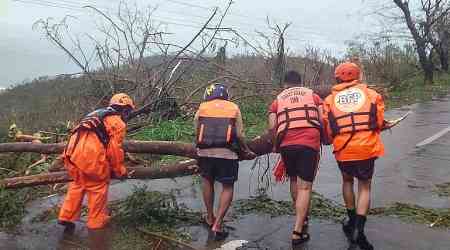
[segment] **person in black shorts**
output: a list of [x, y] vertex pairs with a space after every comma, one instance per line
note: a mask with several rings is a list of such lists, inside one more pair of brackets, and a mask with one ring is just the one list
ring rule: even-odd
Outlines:
[[308, 241], [310, 237], [307, 231], [307, 215], [309, 209], [313, 182], [317, 173], [321, 140], [322, 116], [322, 109], [321, 111], [322, 99], [311, 90], [303, 86], [300, 74], [295, 71], [288, 71], [285, 76], [284, 81], [284, 89], [272, 103], [269, 109], [269, 126], [274, 138], [275, 151], [280, 153], [284, 164], [286, 167], [286, 172], [290, 179], [290, 187], [291, 193], [296, 210], [296, 218], [294, 228], [292, 234], [292, 245], [296, 246]]
[[[335, 70], [336, 83], [332, 88], [331, 94], [324, 101], [324, 126], [328, 140], [333, 146], [333, 152], [342, 176], [342, 191], [348, 217], [343, 223], [342, 228], [344, 233], [352, 244], [357, 244], [361, 250], [373, 250], [374, 248], [366, 236], [365, 231], [365, 226], [370, 207], [371, 199], [372, 178], [374, 173], [375, 160], [384, 155], [384, 145], [381, 138], [381, 132], [384, 125], [384, 112], [385, 108], [383, 97], [374, 90], [369, 88], [365, 83], [361, 82], [361, 70], [359, 66], [350, 62], [346, 62], [337, 66]], [[357, 180], [357, 193], [353, 190]]]
[[[198, 163], [202, 180], [203, 199], [207, 212], [205, 222], [211, 229], [215, 236], [216, 241], [224, 239], [229, 235], [223, 229], [223, 219], [231, 204], [233, 198], [234, 188], [234, 184], [238, 178], [238, 161], [239, 157], [236, 151], [243, 150], [247, 157], [252, 158], [257, 157], [249, 149], [244, 141], [243, 125], [241, 113], [238, 106], [228, 100], [228, 89], [222, 84], [213, 84], [206, 88], [204, 97], [205, 101], [200, 106], [195, 116], [194, 122], [197, 133], [196, 143], [197, 147]], [[216, 215], [214, 213], [214, 183], [216, 180], [222, 184], [222, 190], [219, 200], [219, 206]]]

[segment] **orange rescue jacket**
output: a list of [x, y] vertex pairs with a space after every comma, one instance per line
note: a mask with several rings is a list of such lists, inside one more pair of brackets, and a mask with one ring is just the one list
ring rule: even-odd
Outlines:
[[[122, 148], [122, 143], [124, 139], [126, 131], [126, 125], [119, 114], [113, 112], [98, 119], [91, 119], [93, 112], [81, 121], [79, 126], [75, 127], [62, 156], [66, 168], [73, 179], [79, 182], [92, 181], [96, 182], [103, 181], [109, 182], [112, 170], [116, 176], [121, 176], [125, 175], [127, 171], [124, 165], [124, 152]], [[99, 136], [99, 130], [93, 129], [103, 127], [105, 134]]]
[[319, 118], [319, 111], [314, 101], [313, 92], [311, 89], [300, 87], [293, 87], [285, 90], [277, 96], [277, 134], [285, 132], [289, 129], [300, 128], [320, 128], [321, 126]]
[[335, 156], [338, 161], [350, 161], [363, 160], [381, 156], [384, 154], [384, 147], [381, 141], [380, 133], [383, 125], [384, 115], [384, 103], [382, 97], [375, 91], [369, 88], [358, 80], [340, 84], [333, 87], [332, 92], [325, 100], [324, 113], [325, 129], [330, 140], [333, 144]]
[[202, 148], [232, 148], [237, 141], [236, 120], [238, 116], [239, 110], [237, 105], [229, 101], [218, 99], [213, 99], [215, 100], [208, 101], [201, 104], [198, 111], [197, 143], [197, 147]]

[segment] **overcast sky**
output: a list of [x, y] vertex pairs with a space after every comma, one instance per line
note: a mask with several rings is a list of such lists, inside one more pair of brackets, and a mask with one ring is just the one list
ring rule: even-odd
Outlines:
[[[106, 9], [114, 9], [120, 0], [0, 0], [0, 87], [5, 87], [44, 75], [55, 75], [65, 73], [80, 72], [61, 51], [57, 49], [36, 30], [32, 29], [33, 23], [42, 18], [52, 17], [56, 19], [60, 19], [67, 15], [77, 16], [77, 20], [71, 23], [71, 27], [74, 32], [89, 32], [92, 13], [78, 7], [89, 4]], [[256, 37], [255, 30], [265, 31], [265, 17], [268, 16], [279, 23], [288, 22], [293, 23], [288, 31], [287, 42], [292, 51], [301, 52], [305, 45], [309, 44], [328, 49], [335, 55], [341, 55], [345, 50], [345, 42], [366, 31], [373, 25], [370, 19], [362, 16], [361, 11], [364, 4], [362, 0], [281, 0], [275, 1], [267, 0], [236, 0], [231, 9], [231, 14], [226, 17], [224, 25], [234, 27], [250, 40]], [[136, 0], [140, 6], [148, 5], [157, 6], [155, 16], [158, 20], [169, 22], [168, 29], [173, 34], [171, 38], [179, 43], [187, 40], [196, 30], [193, 26], [198, 26], [206, 20], [214, 6], [225, 7], [228, 0]]]

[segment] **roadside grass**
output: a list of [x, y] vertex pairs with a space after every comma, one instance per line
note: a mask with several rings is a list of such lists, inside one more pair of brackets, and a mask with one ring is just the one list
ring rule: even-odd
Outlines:
[[376, 208], [371, 210], [371, 214], [378, 215], [395, 217], [400, 219], [406, 222], [411, 222], [420, 224], [424, 224], [430, 227], [450, 229], [450, 209], [448, 208], [437, 209], [433, 208], [425, 208], [416, 205], [403, 203], [395, 203], [390, 206], [385, 208]]
[[7, 190], [0, 188], [0, 229], [5, 230], [13, 230], [16, 225], [20, 224], [22, 219], [25, 214], [25, 203], [27, 192], [27, 190], [17, 190], [13, 191]]
[[437, 184], [434, 189], [433, 192], [434, 193], [441, 197], [450, 197], [450, 181], [449, 183]]
[[149, 191], [146, 186], [135, 186], [132, 194], [123, 200], [115, 203], [111, 205], [114, 216], [113, 220], [114, 224], [129, 231], [136, 231], [133, 229], [138, 229], [138, 231], [147, 231], [155, 233], [177, 240], [187, 242], [191, 240], [190, 234], [180, 228], [187, 226], [196, 225], [201, 223], [201, 213], [193, 211], [179, 204], [176, 200], [174, 195], [170, 193], [169, 194], [153, 191]]
[[[430, 227], [445, 229], [450, 229], [450, 209], [445, 209], [425, 208], [415, 205], [403, 203], [395, 203], [386, 207], [374, 208], [369, 211], [369, 215], [385, 216], [398, 218], [403, 221], [410, 223], [424, 224]], [[288, 215], [295, 215], [293, 204], [291, 201], [280, 201], [274, 200], [265, 195], [261, 195], [253, 198], [234, 201], [233, 207], [234, 217], [238, 217], [242, 215], [255, 214], [267, 214], [273, 217]], [[339, 222], [346, 216], [346, 211], [343, 206], [325, 197], [318, 193], [313, 192], [310, 216], [313, 218], [328, 220]]]
[[[295, 210], [292, 201], [278, 201], [272, 199], [265, 194], [263, 194], [253, 198], [238, 200], [233, 204], [233, 210], [236, 216], [251, 214], [268, 214], [274, 217], [286, 215], [295, 215]], [[325, 197], [318, 193], [313, 191], [311, 201], [311, 206], [310, 217], [338, 221], [342, 220], [345, 214], [345, 208], [333, 201]]]
[[441, 74], [435, 76], [434, 84], [428, 85], [424, 85], [422, 76], [418, 76], [405, 80], [400, 84], [389, 89], [386, 100], [386, 105], [387, 109], [397, 108], [406, 105], [420, 102], [424, 102], [429, 101], [435, 98], [443, 97], [449, 94], [450, 86], [450, 74]]

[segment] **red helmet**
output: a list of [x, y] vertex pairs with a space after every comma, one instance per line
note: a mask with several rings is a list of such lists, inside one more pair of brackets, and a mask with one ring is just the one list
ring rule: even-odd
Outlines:
[[126, 94], [124, 93], [114, 94], [110, 101], [110, 106], [116, 105], [119, 106], [128, 106], [132, 108], [133, 109], [135, 109], [135, 106], [132, 99]]
[[359, 66], [354, 63], [346, 62], [346, 63], [339, 64], [335, 70], [335, 78], [336, 78], [344, 82], [348, 82], [359, 79], [360, 77], [361, 71], [359, 67]]

